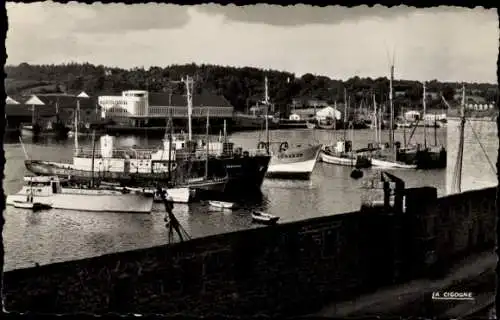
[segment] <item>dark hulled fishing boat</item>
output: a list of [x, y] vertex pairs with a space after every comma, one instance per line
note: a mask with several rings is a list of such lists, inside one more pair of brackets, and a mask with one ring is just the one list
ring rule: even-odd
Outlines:
[[[412, 146], [408, 146], [406, 140], [404, 148], [400, 148], [400, 144], [396, 145], [396, 151], [397, 160], [409, 164], [416, 165], [417, 169], [427, 170], [430, 169], [444, 169], [447, 165], [447, 153], [446, 149], [443, 145], [439, 146], [437, 139], [437, 127], [438, 127], [436, 118], [434, 118], [434, 146], [428, 146], [427, 141], [427, 126], [424, 126], [424, 142], [423, 146], [419, 144]], [[426, 113], [426, 87], [424, 82], [423, 87], [423, 101], [424, 117]], [[417, 126], [416, 124], [413, 129], [409, 140], [411, 140]]]
[[[193, 140], [191, 136], [191, 113], [189, 110], [188, 115], [189, 135], [180, 139], [165, 140], [158, 150], [114, 150], [112, 146], [112, 138], [108, 136], [105, 141], [101, 141], [102, 153], [96, 155], [95, 171], [90, 168], [95, 165], [89, 162], [89, 156], [82, 153], [75, 156], [72, 164], [35, 160], [26, 160], [25, 165], [28, 170], [39, 175], [56, 175], [66, 177], [70, 176], [76, 179], [90, 179], [95, 172], [98, 180], [130, 186], [144, 187], [160, 183], [167, 185], [187, 185], [183, 182], [173, 181], [172, 172], [176, 172], [180, 175], [186, 175], [186, 171], [198, 179], [203, 174], [218, 181], [224, 177], [225, 193], [236, 194], [246, 193], [259, 190], [263, 182], [271, 157], [266, 153], [259, 151], [244, 151], [240, 148], [234, 148], [234, 144], [227, 141], [225, 131], [224, 138], [216, 142], [209, 142], [208, 148]], [[192, 99], [191, 94], [192, 78], [188, 77], [185, 81], [187, 90], [188, 109], [192, 111]], [[208, 187], [215, 185], [206, 180], [204, 186]], [[189, 170], [185, 168], [186, 160], [189, 164]], [[77, 139], [75, 135], [75, 145], [77, 145]], [[188, 181], [188, 185], [195, 182]]]

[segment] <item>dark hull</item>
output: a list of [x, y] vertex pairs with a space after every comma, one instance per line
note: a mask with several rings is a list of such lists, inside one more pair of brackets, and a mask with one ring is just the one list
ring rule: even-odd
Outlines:
[[68, 133], [71, 129], [61, 124], [56, 124], [53, 129], [41, 129], [40, 127], [36, 126], [29, 128], [31, 127], [22, 127], [21, 130], [21, 135], [25, 134], [28, 135], [39, 137], [46, 136], [63, 137], [67, 137]]
[[279, 129], [286, 129], [303, 128], [307, 128], [307, 121], [305, 120], [296, 120], [280, 119], [279, 124]]
[[417, 152], [417, 169], [442, 169], [446, 168], [447, 164], [447, 151], [444, 149], [440, 151], [429, 150], [425, 150]]
[[[260, 190], [265, 175], [270, 161], [270, 156], [256, 156], [254, 157], [238, 157], [211, 159], [209, 162], [209, 176], [223, 176], [227, 174], [228, 180], [223, 185], [215, 186], [205, 184], [206, 191], [216, 191], [222, 189], [228, 193], [236, 193], [256, 191]], [[167, 173], [135, 173], [113, 172], [96, 172], [92, 175], [92, 171], [79, 170], [51, 165], [46, 162], [31, 160], [25, 160], [25, 166], [29, 171], [38, 175], [55, 175], [66, 178], [70, 175], [73, 179], [86, 180], [95, 179], [112, 183], [119, 183], [131, 186], [151, 186], [157, 183], [168, 184], [170, 180]], [[200, 171], [205, 171], [200, 166]], [[222, 173], [221, 168], [226, 169]]]
[[417, 165], [417, 169], [427, 170], [432, 169], [442, 169], [446, 168], [447, 164], [447, 152], [444, 148], [440, 150], [413, 150], [409, 152], [398, 152], [398, 160], [407, 164], [413, 164]]
[[[230, 194], [238, 194], [256, 191], [259, 191], [261, 187], [268, 168], [271, 157], [266, 155], [260, 155], [262, 156], [244, 157], [238, 158], [234, 157], [228, 158], [221, 158], [213, 161], [218, 161], [224, 166], [229, 179], [226, 185], [225, 193]], [[209, 167], [217, 167], [209, 164]]]
[[313, 173], [309, 172], [275, 172], [271, 173], [267, 173], [265, 178], [275, 179], [304, 180], [310, 180], [311, 174]]
[[[233, 118], [232, 127], [232, 131], [257, 130], [265, 130], [265, 118], [256, 116], [246, 115], [235, 115]], [[268, 129], [278, 129], [279, 125], [276, 121], [268, 120]]]

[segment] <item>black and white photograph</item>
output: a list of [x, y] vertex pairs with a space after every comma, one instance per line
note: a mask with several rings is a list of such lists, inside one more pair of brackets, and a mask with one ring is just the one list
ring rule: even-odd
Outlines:
[[500, 31], [497, 9], [440, 6], [425, 8], [394, 6], [245, 5], [140, 3], [6, 2], [8, 28], [6, 34], [4, 147], [3, 310], [11, 313], [54, 314], [204, 316], [246, 317], [251, 316], [289, 317], [294, 316], [338, 318], [357, 317], [496, 318], [495, 305], [497, 255], [498, 121], [499, 89], [497, 75]]

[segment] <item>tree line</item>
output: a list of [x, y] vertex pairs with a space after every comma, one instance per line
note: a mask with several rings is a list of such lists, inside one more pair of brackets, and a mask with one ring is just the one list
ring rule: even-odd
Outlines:
[[[94, 95], [106, 93], [118, 93], [124, 90], [143, 89], [152, 92], [170, 92], [174, 94], [184, 94], [184, 85], [178, 82], [183, 77], [189, 75], [194, 77], [196, 94], [205, 91], [224, 96], [234, 107], [236, 111], [245, 111], [256, 102], [264, 100], [264, 76], [268, 78], [270, 100], [275, 104], [275, 109], [285, 113], [289, 111], [293, 99], [312, 99], [326, 101], [327, 103], [344, 102], [344, 92], [347, 91], [351, 103], [356, 105], [365, 101], [371, 101], [374, 94], [378, 103], [387, 102], [389, 93], [389, 81], [388, 77], [368, 78], [353, 77], [345, 81], [308, 73], [298, 77], [291, 72], [244, 67], [240, 68], [225, 66], [198, 64], [171, 65], [166, 67], [134, 68], [129, 70], [86, 63], [74, 63], [54, 65], [33, 65], [22, 63], [16, 66], [4, 66], [7, 75], [6, 88], [7, 94], [19, 94], [24, 90], [39, 87], [46, 91], [60, 92], [81, 90]], [[415, 107], [422, 104], [423, 89], [422, 82], [396, 79], [393, 84], [396, 110], [400, 105]], [[462, 87], [462, 83], [441, 82], [433, 80], [426, 82], [426, 92], [441, 95], [448, 101], [452, 101], [457, 91]], [[470, 83], [466, 85], [468, 93], [482, 97], [489, 102], [495, 102], [497, 98], [497, 85], [482, 83]], [[428, 98], [429, 108], [441, 106], [441, 99], [432, 99], [430, 95]]]

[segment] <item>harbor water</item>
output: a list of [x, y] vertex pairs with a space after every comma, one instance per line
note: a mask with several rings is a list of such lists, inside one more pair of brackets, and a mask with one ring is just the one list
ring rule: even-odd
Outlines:
[[[5, 249], [5, 270], [20, 268], [82, 258], [164, 244], [168, 242], [168, 236], [164, 221], [164, 210], [161, 204], [155, 204], [152, 215], [83, 212], [52, 210], [35, 213], [7, 206], [5, 213], [6, 223], [3, 233]], [[251, 221], [250, 210], [257, 208], [281, 217], [279, 222], [285, 222], [358, 210], [360, 208], [363, 178], [358, 180], [350, 178], [351, 168], [332, 165], [318, 162], [310, 181], [265, 180], [262, 189], [262, 196], [245, 204], [244, 209], [229, 211], [212, 210], [206, 203], [194, 203], [189, 205], [175, 204], [174, 213], [192, 238], [256, 227]], [[23, 176], [26, 172], [23, 162], [25, 156], [20, 143], [5, 143], [6, 163], [4, 186], [6, 194], [16, 193], [21, 187]], [[58, 142], [48, 139], [34, 143], [25, 140], [25, 148], [30, 158], [57, 161], [72, 161], [73, 139]], [[343, 131], [303, 130], [271, 131], [270, 141], [287, 141], [290, 145], [319, 143], [330, 144], [343, 135]], [[440, 195], [446, 194], [446, 170], [395, 170], [394, 174], [403, 179], [408, 187], [426, 186], [436, 186]], [[229, 137], [236, 145], [247, 149], [255, 149], [258, 141], [266, 139], [260, 132], [239, 132]], [[121, 136], [116, 139], [117, 147], [126, 148], [136, 146], [142, 148], [159, 146], [160, 141], [141, 137]], [[358, 130], [354, 132], [353, 148], [361, 148], [373, 141], [373, 130]], [[439, 144], [446, 144], [446, 129], [437, 129], [436, 136]], [[422, 128], [418, 128], [412, 139], [413, 142], [422, 142]], [[395, 141], [403, 141], [403, 130], [399, 128], [395, 133]], [[428, 129], [428, 144], [434, 144], [434, 129]], [[81, 137], [80, 144], [88, 147], [91, 143], [90, 137]], [[373, 173], [373, 169], [365, 169], [365, 177]], [[388, 140], [388, 132], [382, 132], [382, 139]], [[496, 135], [491, 135], [491, 139], [496, 140]], [[411, 136], [408, 129], [405, 136]], [[473, 174], [482, 175], [481, 171]]]

